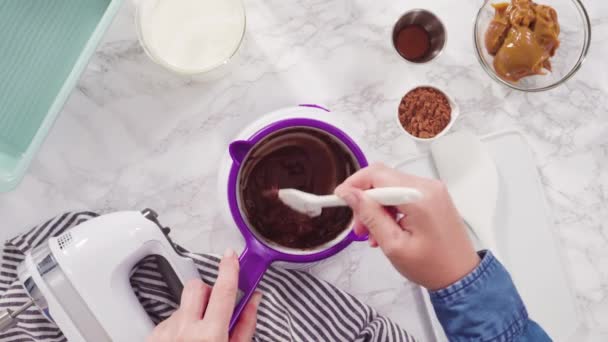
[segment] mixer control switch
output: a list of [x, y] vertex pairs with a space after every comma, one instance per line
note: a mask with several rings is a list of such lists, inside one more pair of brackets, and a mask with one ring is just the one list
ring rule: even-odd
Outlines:
[[169, 236], [171, 229], [168, 227], [163, 227], [159, 221], [158, 218], [158, 214], [153, 210], [148, 208], [141, 211], [142, 215], [146, 218], [152, 222], [156, 224], [156, 225], [161, 231], [175, 251], [178, 252], [173, 242]]

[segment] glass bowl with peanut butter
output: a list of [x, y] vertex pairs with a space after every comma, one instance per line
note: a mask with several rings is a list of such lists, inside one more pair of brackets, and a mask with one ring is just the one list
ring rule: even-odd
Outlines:
[[474, 30], [474, 41], [478, 58], [485, 71], [496, 81], [517, 90], [526, 91], [541, 91], [551, 89], [563, 83], [574, 75], [581, 66], [589, 49], [591, 34], [591, 29], [588, 15], [580, 0], [486, 0], [477, 15]]

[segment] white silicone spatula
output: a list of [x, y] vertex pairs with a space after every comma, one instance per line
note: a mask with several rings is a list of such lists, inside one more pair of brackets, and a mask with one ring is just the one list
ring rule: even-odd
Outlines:
[[486, 148], [478, 137], [467, 131], [461, 131], [443, 137], [433, 142], [431, 146], [431, 153], [440, 177], [446, 185], [460, 214], [469, 225], [484, 247], [490, 249], [495, 256], [500, 255], [493, 223], [496, 209], [498, 194], [498, 175], [495, 164]]
[[[285, 204], [294, 210], [312, 217], [320, 216], [323, 208], [330, 207], [346, 206], [347, 204], [336, 195], [318, 195], [312, 194], [295, 189], [282, 189], [278, 191], [278, 198]], [[377, 188], [364, 191], [367, 196], [384, 206], [392, 206], [409, 203], [418, 200], [422, 197], [422, 193], [416, 189], [401, 187], [387, 187], [383, 188]]]

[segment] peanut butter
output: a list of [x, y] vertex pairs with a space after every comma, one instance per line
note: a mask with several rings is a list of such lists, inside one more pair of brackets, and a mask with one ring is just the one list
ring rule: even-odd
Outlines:
[[493, 63], [495, 71], [501, 78], [512, 81], [517, 81], [526, 76], [544, 74], [544, 70], [551, 70], [550, 58], [553, 57], [560, 43], [558, 38], [560, 31], [556, 10], [549, 6], [537, 4], [530, 0], [512, 0], [511, 3], [501, 3], [492, 5], [495, 10], [495, 15], [486, 32], [485, 43], [488, 53], [495, 56]]

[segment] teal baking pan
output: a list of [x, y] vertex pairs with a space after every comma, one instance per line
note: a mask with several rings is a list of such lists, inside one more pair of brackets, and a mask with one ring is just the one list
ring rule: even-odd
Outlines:
[[69, 95], [103, 35], [120, 7], [122, 0], [0, 0], [0, 191], [7, 191], [12, 189], [19, 183]]

